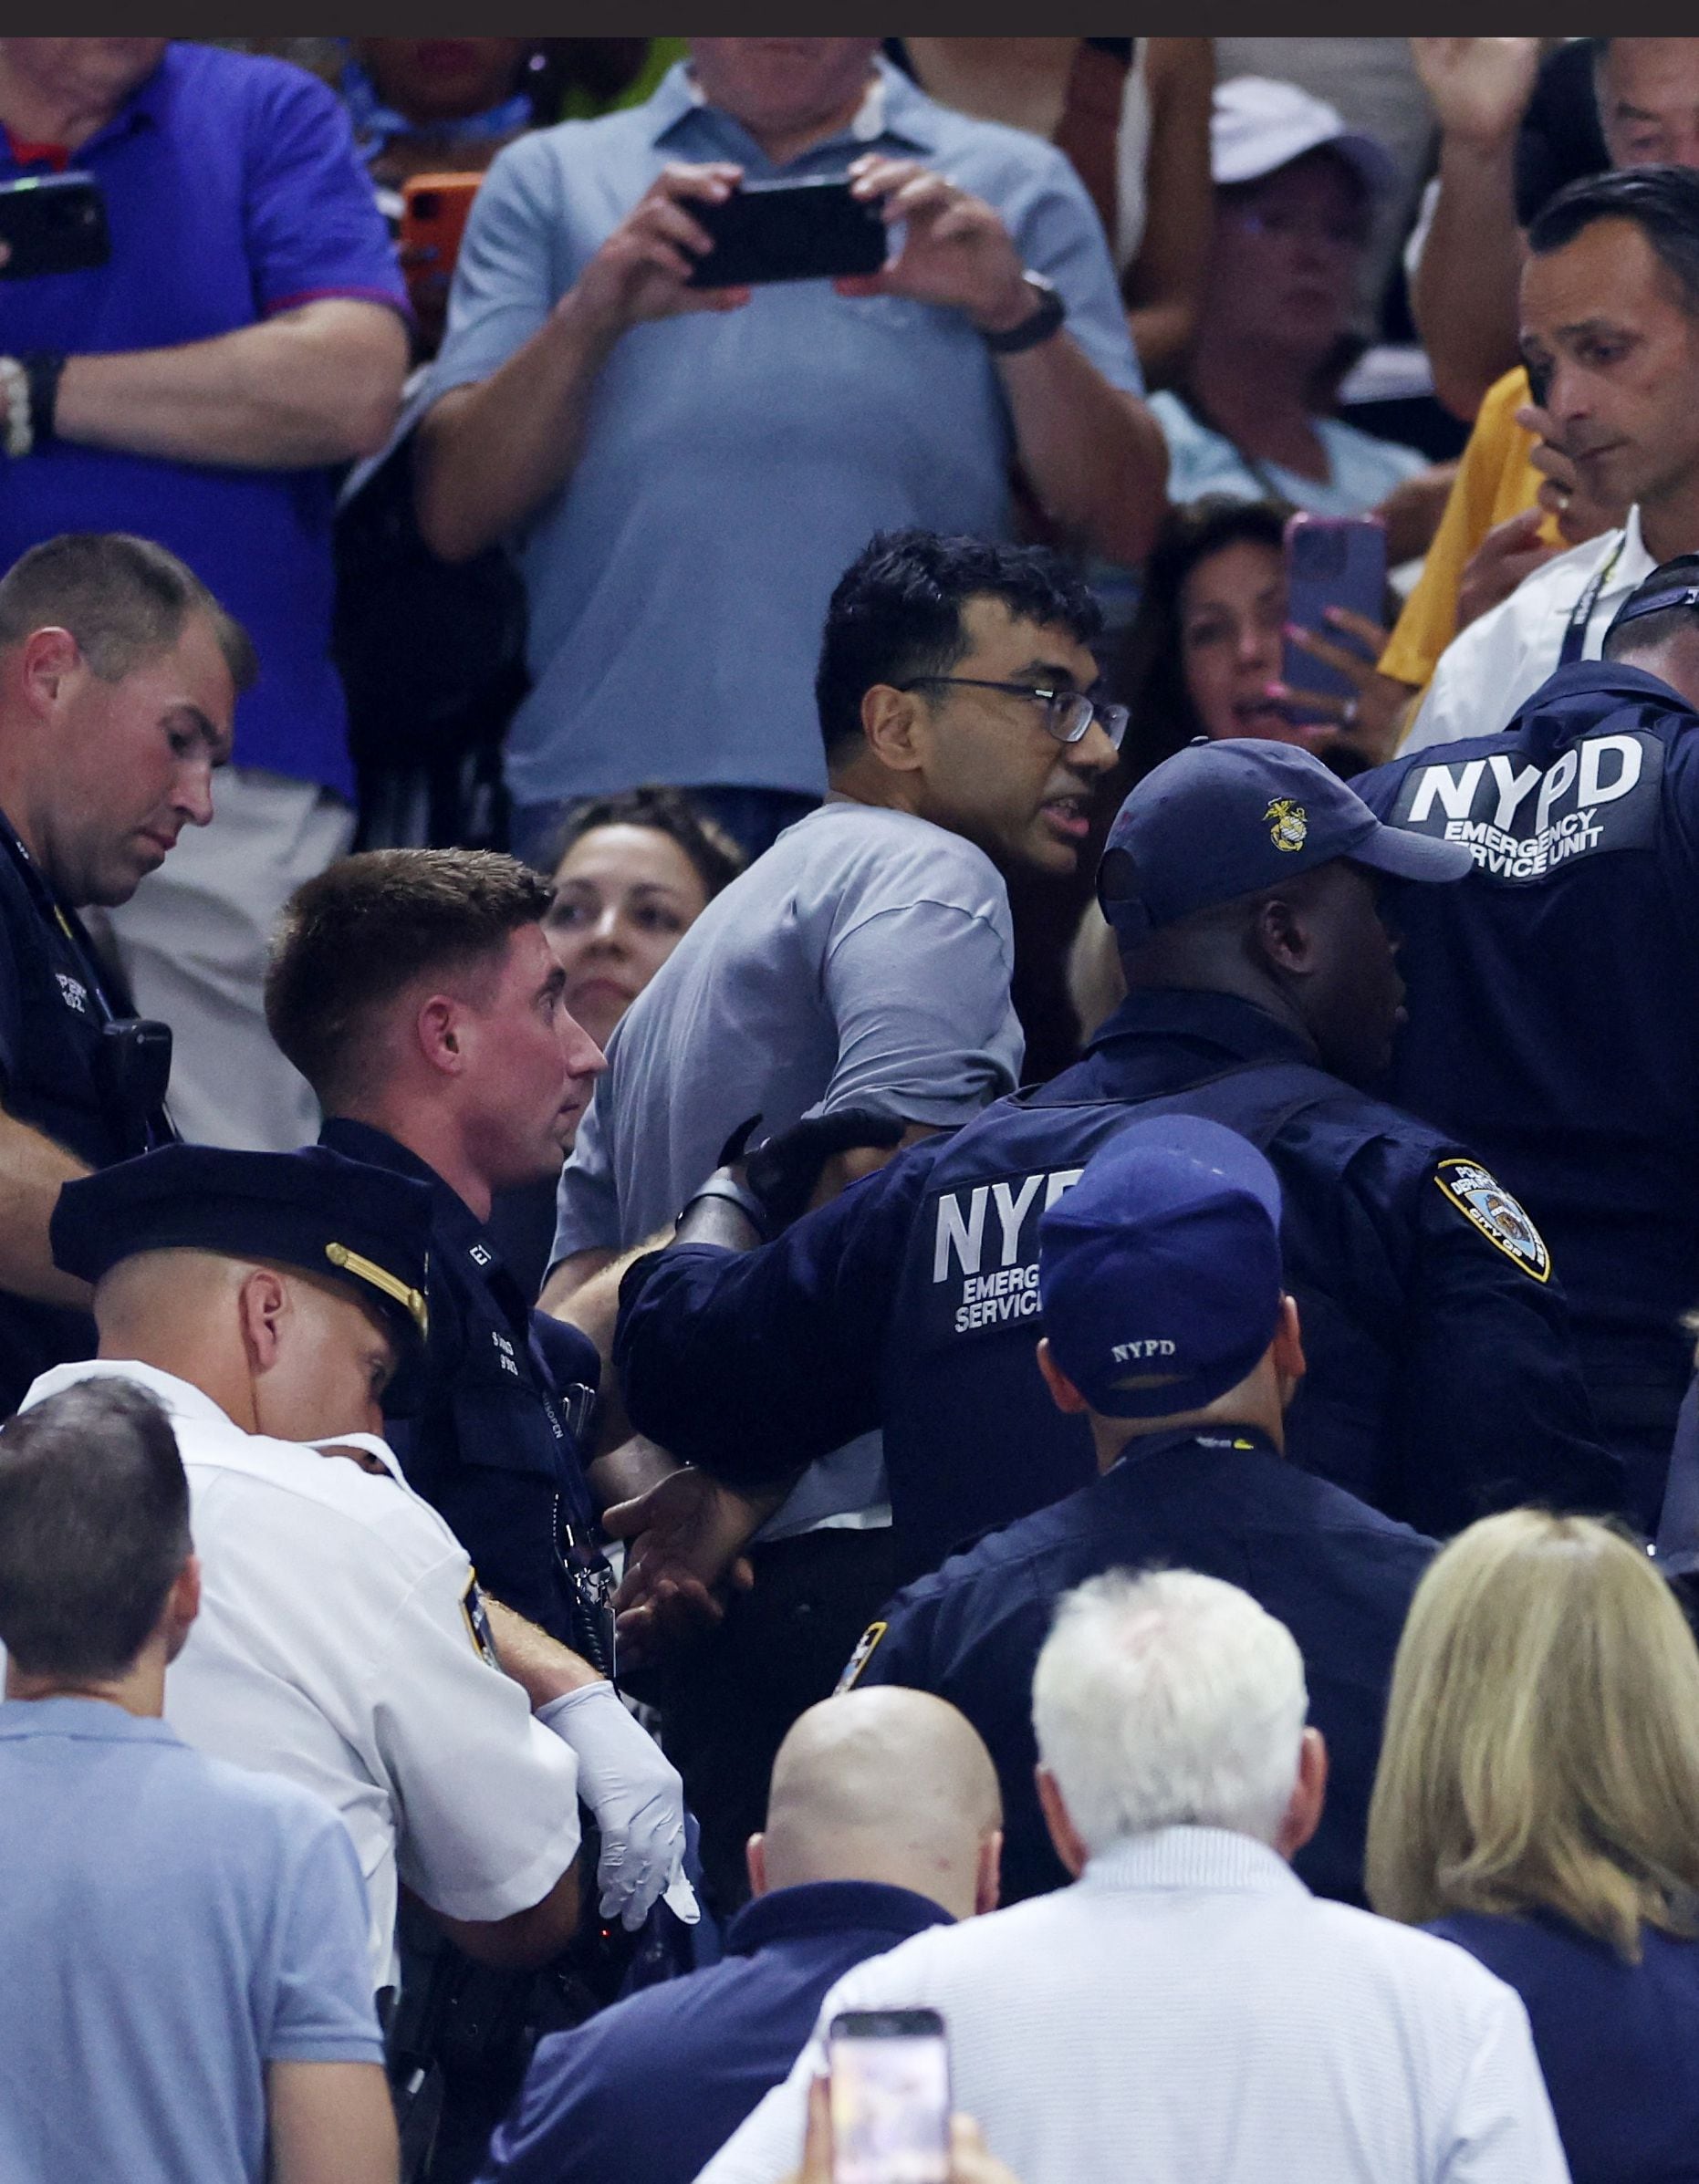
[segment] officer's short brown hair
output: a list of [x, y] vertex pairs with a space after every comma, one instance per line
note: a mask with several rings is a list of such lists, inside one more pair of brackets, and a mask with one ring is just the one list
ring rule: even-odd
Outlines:
[[547, 880], [510, 857], [485, 850], [397, 848], [365, 852], [341, 860], [297, 889], [286, 907], [274, 939], [265, 990], [266, 1014], [274, 1040], [329, 1110], [343, 1102], [363, 1080], [373, 1038], [384, 1011], [401, 993], [422, 979], [464, 979], [495, 968], [512, 932], [541, 920], [552, 897]]
[[22, 556], [0, 579], [0, 651], [22, 643], [39, 628], [62, 628], [69, 632], [95, 675], [108, 682], [120, 681], [142, 661], [175, 648], [191, 616], [200, 614], [209, 621], [238, 694], [251, 687], [259, 671], [249, 634], [183, 562], [155, 542], [120, 533], [67, 533], [43, 542]]

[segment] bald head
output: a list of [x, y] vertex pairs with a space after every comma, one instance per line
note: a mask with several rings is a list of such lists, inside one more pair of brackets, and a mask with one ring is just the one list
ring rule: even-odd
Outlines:
[[877, 1687], [837, 1695], [806, 1711], [789, 1731], [775, 1761], [765, 1835], [752, 1839], [751, 1867], [756, 1892], [828, 1879], [864, 1879], [908, 1888], [932, 1898], [958, 1919], [992, 1907], [1002, 1815], [995, 1771], [980, 1737], [958, 1710], [934, 1696], [897, 1687]]

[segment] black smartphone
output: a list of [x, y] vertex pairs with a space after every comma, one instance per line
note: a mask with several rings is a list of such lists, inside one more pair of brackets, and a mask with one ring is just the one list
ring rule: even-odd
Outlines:
[[1533, 404], [1544, 409], [1547, 405], [1554, 367], [1550, 359], [1541, 363], [1527, 362], [1526, 366]]
[[[1332, 626], [1325, 618], [1328, 608], [1345, 608], [1378, 624], [1385, 614], [1387, 553], [1385, 524], [1376, 515], [1332, 518], [1300, 512], [1288, 520], [1284, 533], [1287, 588], [1286, 620], [1370, 661], [1370, 654], [1355, 637]], [[1287, 640], [1281, 676], [1290, 688], [1349, 699], [1356, 689], [1344, 675]]]
[[887, 231], [878, 207], [855, 197], [848, 180], [822, 177], [808, 180], [746, 182], [720, 203], [691, 202], [685, 209], [714, 238], [714, 248], [696, 261], [686, 285], [694, 287], [727, 287], [877, 273], [887, 256]]
[[99, 268], [110, 260], [110, 242], [103, 195], [97, 179], [90, 173], [73, 171], [60, 174], [27, 177], [0, 185], [0, 241], [8, 245], [9, 255], [0, 265], [0, 278], [22, 278]]
[[950, 2083], [943, 2020], [934, 2009], [918, 2009], [840, 2012], [829, 2028], [829, 2099], [832, 2127], [832, 2184], [949, 2184]]

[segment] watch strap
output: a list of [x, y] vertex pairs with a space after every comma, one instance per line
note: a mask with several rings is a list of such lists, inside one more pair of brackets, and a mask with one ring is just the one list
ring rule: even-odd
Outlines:
[[1066, 317], [1066, 306], [1057, 287], [1046, 277], [1028, 270], [1022, 276], [1037, 298], [1036, 307], [1030, 316], [1006, 330], [982, 332], [982, 338], [992, 352], [1000, 355], [1018, 354], [1051, 338], [1061, 328]]

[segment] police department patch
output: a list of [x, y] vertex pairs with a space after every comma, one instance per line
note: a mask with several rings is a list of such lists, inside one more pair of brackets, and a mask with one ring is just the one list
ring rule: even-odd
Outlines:
[[1434, 1179], [1443, 1193], [1485, 1237], [1533, 1278], [1542, 1283], [1548, 1281], [1551, 1266], [1548, 1247], [1527, 1212], [1485, 1168], [1472, 1160], [1453, 1157], [1440, 1160]]
[[461, 1600], [461, 1609], [473, 1644], [490, 1666], [499, 1669], [500, 1664], [486, 1611], [474, 1576], [469, 1578]]
[[887, 1632], [888, 1623], [880, 1619], [870, 1625], [860, 1638], [834, 1690], [834, 1695], [844, 1693], [854, 1687], [876, 1648]]

